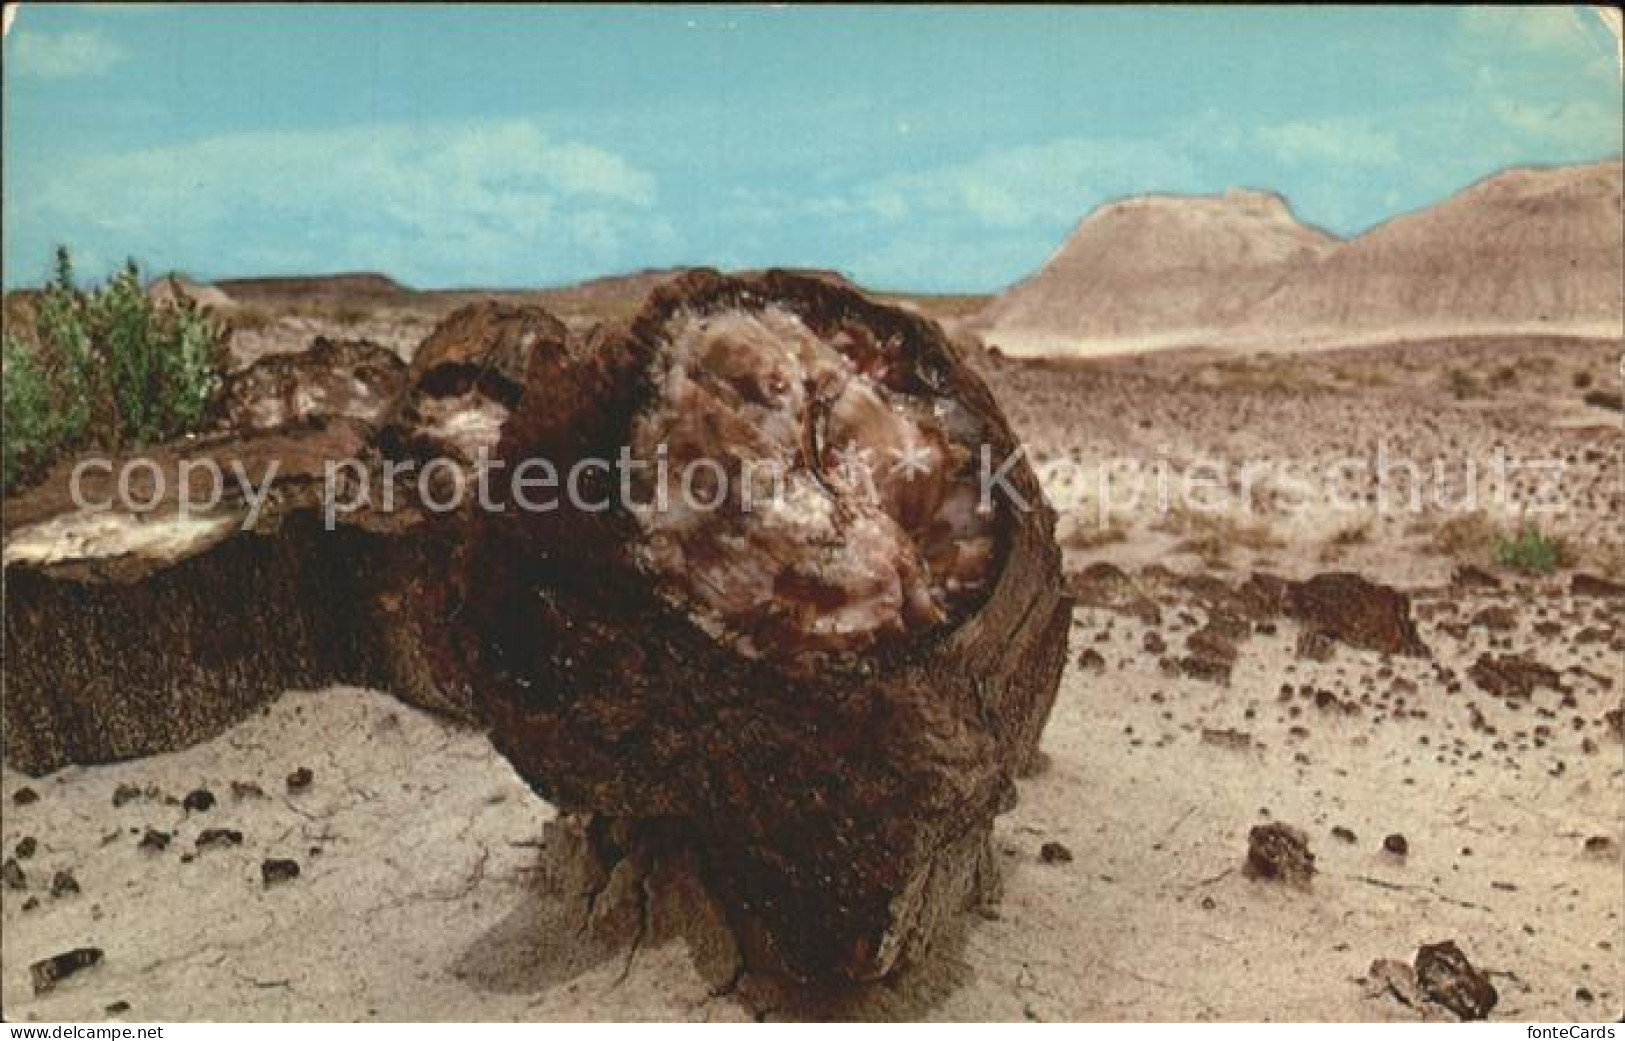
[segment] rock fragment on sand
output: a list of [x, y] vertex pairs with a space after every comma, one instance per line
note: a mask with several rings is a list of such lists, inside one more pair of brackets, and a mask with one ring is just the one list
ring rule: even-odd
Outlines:
[[197, 789], [187, 794], [183, 800], [182, 805], [188, 812], [204, 812], [212, 809], [216, 801], [214, 795], [206, 789]]
[[60, 982], [81, 971], [99, 964], [104, 959], [103, 950], [95, 947], [80, 947], [33, 963], [29, 968], [34, 994], [40, 995], [50, 992]]
[[241, 845], [243, 841], [243, 834], [239, 830], [224, 828], [212, 828], [201, 831], [195, 841], [195, 846], [199, 850], [227, 848]]
[[1074, 859], [1071, 850], [1061, 842], [1051, 841], [1043, 844], [1040, 849], [1040, 861], [1046, 864], [1053, 864], [1070, 863]]
[[1462, 1020], [1484, 1020], [1498, 1002], [1499, 994], [1484, 973], [1472, 965], [1466, 956], [1453, 941], [1446, 940], [1438, 943], [1422, 945], [1418, 950], [1414, 962], [1417, 983], [1427, 999], [1448, 1009]]
[[80, 886], [72, 872], [66, 869], [55, 872], [50, 887], [50, 894], [54, 897], [59, 898], [77, 894], [81, 892]]
[[1307, 888], [1316, 871], [1314, 854], [1310, 851], [1305, 833], [1299, 829], [1284, 823], [1277, 822], [1253, 827], [1249, 834], [1249, 844], [1245, 868], [1246, 875], [1253, 879], [1284, 882]]
[[281, 858], [267, 858], [261, 864], [262, 885], [267, 888], [292, 881], [300, 875], [300, 866], [295, 860]]
[[1431, 653], [1421, 639], [1412, 616], [1410, 597], [1399, 590], [1372, 582], [1354, 573], [1337, 572], [1318, 575], [1304, 582], [1288, 583], [1283, 592], [1283, 606], [1286, 614], [1303, 624], [1306, 628], [1354, 647], [1400, 656], [1428, 657]]
[[1506, 698], [1510, 697], [1529, 698], [1538, 686], [1556, 690], [1562, 680], [1557, 672], [1525, 653], [1499, 654], [1484, 653], [1477, 658], [1469, 669], [1469, 675], [1478, 686], [1495, 697]]

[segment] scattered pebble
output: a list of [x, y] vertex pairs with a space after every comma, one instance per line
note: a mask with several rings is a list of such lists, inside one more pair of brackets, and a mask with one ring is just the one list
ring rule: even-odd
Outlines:
[[40, 995], [53, 990], [58, 983], [80, 971], [95, 966], [103, 960], [103, 952], [100, 948], [86, 947], [71, 950], [34, 963], [29, 967], [34, 993]]
[[1404, 857], [1408, 855], [1408, 841], [1402, 834], [1394, 833], [1385, 837], [1383, 841], [1383, 850], [1397, 857]]
[[1415, 960], [1415, 972], [1419, 986], [1427, 999], [1448, 1009], [1463, 1020], [1483, 1020], [1498, 1002], [1499, 994], [1484, 973], [1473, 966], [1465, 955], [1453, 941], [1447, 940], [1439, 943], [1423, 945], [1418, 949]]
[[1069, 848], [1060, 842], [1052, 841], [1042, 844], [1040, 851], [1040, 860], [1046, 864], [1070, 863], [1073, 859], [1073, 855]]
[[112, 798], [112, 804], [116, 809], [128, 803], [142, 798], [143, 793], [141, 787], [131, 784], [119, 784], [114, 791]]
[[148, 827], [138, 844], [138, 848], [144, 851], [156, 853], [165, 850], [171, 841], [171, 835]]
[[39, 798], [38, 794], [31, 788], [25, 786], [19, 788], [13, 793], [12, 800], [15, 806], [26, 806], [37, 802]]
[[1353, 844], [1357, 842], [1357, 835], [1350, 829], [1343, 826], [1335, 826], [1330, 830], [1333, 837], [1347, 844]]
[[197, 789], [187, 794], [182, 803], [184, 810], [196, 812], [209, 811], [215, 804], [214, 794], [206, 789]]
[[37, 850], [37, 840], [31, 836], [24, 836], [17, 844], [15, 848], [15, 856], [20, 860], [31, 859]]
[[3, 877], [5, 887], [14, 890], [22, 890], [27, 888], [26, 874], [15, 858], [7, 858], [0, 867], [0, 877]]
[[65, 896], [78, 894], [82, 891], [77, 881], [71, 871], [64, 869], [56, 872], [51, 883], [50, 892], [53, 897], [60, 898]]
[[235, 801], [243, 801], [251, 799], [262, 799], [266, 797], [265, 793], [259, 785], [251, 782], [231, 781], [231, 795]]
[[290, 773], [286, 779], [286, 785], [289, 791], [299, 791], [309, 787], [314, 777], [313, 771], [306, 767], [301, 766]]
[[263, 861], [261, 866], [262, 884], [267, 887], [274, 885], [291, 881], [299, 876], [300, 868], [297, 862], [290, 859], [283, 859], [271, 858]]
[[1245, 867], [1246, 874], [1253, 879], [1281, 881], [1300, 886], [1307, 886], [1315, 873], [1315, 856], [1309, 849], [1306, 835], [1299, 829], [1280, 822], [1252, 827], [1249, 836], [1249, 845]]
[[204, 829], [196, 838], [195, 843], [198, 850], [214, 848], [222, 848], [241, 845], [243, 840], [243, 835], [241, 831], [223, 828]]

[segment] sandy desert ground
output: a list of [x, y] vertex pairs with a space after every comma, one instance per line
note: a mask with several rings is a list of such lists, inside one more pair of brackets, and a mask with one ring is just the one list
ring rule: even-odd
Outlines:
[[[965, 919], [961, 937], [894, 980], [845, 997], [780, 994], [747, 977], [716, 984], [680, 939], [584, 958], [537, 891], [535, 871], [549, 806], [533, 796], [482, 738], [369, 690], [290, 692], [268, 710], [200, 747], [143, 761], [4, 778], [4, 960], [0, 991], [8, 1020], [336, 1019], [340, 1020], [890, 1018], [953, 1020], [1399, 1020], [1438, 1016], [1368, 977], [1375, 959], [1410, 960], [1420, 944], [1453, 939], [1501, 992], [1492, 1019], [1611, 1021], [1624, 1011], [1621, 705], [1625, 665], [1620, 414], [1595, 395], [1620, 392], [1620, 344], [1606, 340], [1519, 337], [1396, 344], [1310, 355], [1190, 351], [1062, 364], [977, 359], [1039, 465], [1068, 461], [1050, 476], [1077, 607], [1067, 673], [1042, 745], [1047, 757], [995, 834], [1006, 872], [1002, 901]], [[1114, 459], [1165, 464], [1181, 475], [1203, 460], [1268, 459], [1305, 468], [1375, 453], [1381, 441], [1450, 467], [1501, 449], [1518, 459], [1560, 460], [1565, 512], [1541, 524], [1567, 543], [1569, 562], [1549, 577], [1496, 570], [1490, 553], [1537, 488], [1481, 510], [1284, 509], [1267, 476], [1222, 514], [1122, 503], [1104, 513], [1089, 477]], [[397, 299], [387, 287], [276, 291], [233, 286], [241, 358], [301, 347], [316, 333], [373, 339], [407, 353], [460, 295]], [[1429, 657], [1402, 657], [1308, 638], [1295, 620], [1250, 612], [1237, 592], [1255, 571], [1300, 579], [1339, 570], [1406, 589]], [[1251, 827], [1275, 821], [1303, 829], [1319, 870], [1307, 888], [1251, 878], [1243, 869]], [[39, 996], [29, 984], [30, 962], [82, 945], [102, 948], [106, 960]], [[629, 297], [611, 286], [526, 296], [581, 324]], [[910, 304], [957, 323], [978, 301], [925, 299]], [[260, 864], [269, 857], [297, 861], [298, 877], [266, 886]], [[1346, 490], [1357, 505], [1376, 487], [1357, 475]]]

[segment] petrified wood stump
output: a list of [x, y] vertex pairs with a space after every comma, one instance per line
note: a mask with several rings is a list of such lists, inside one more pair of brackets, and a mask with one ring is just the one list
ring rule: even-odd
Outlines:
[[[7, 506], [7, 761], [28, 772], [161, 751], [209, 737], [282, 688], [348, 681], [390, 689], [417, 704], [481, 722], [524, 778], [563, 810], [617, 821], [617, 832], [688, 849], [752, 964], [824, 980], [876, 979], [919, 951], [988, 882], [991, 821], [1014, 800], [1013, 776], [1032, 759], [1063, 665], [1070, 606], [1061, 593], [1052, 517], [997, 405], [933, 323], [822, 282], [775, 272], [746, 281], [698, 271], [656, 291], [635, 320], [575, 337], [539, 309], [476, 305], [447, 318], [407, 369], [374, 348], [331, 344], [256, 365], [232, 381], [223, 432], [149, 453], [157, 472], [178, 479], [184, 460], [206, 457], [247, 474], [202, 516], [166, 517], [162, 495], [143, 513], [78, 510], [64, 496], [69, 467]], [[478, 481], [483, 493], [444, 507], [445, 493]]]

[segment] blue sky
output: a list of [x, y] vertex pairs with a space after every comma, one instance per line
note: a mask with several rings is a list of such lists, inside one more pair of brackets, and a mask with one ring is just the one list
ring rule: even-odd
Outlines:
[[92, 275], [132, 254], [151, 269], [180, 269], [201, 277], [373, 269], [421, 286], [556, 284], [638, 268], [682, 264], [833, 266], [872, 286], [937, 291], [992, 291], [1031, 272], [1091, 207], [1125, 194], [1265, 187], [1284, 193], [1302, 219], [1345, 235], [1439, 199], [1506, 165], [1581, 162], [1620, 154], [1622, 100], [1616, 44], [1593, 12], [1583, 9], [1126, 9], [618, 8], [218, 6], [41, 7], [24, 3], [4, 42], [4, 275], [7, 286], [40, 281], [53, 243], [67, 242]]

